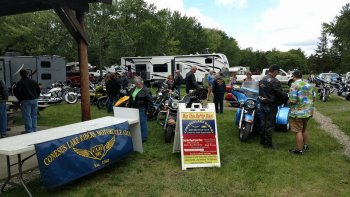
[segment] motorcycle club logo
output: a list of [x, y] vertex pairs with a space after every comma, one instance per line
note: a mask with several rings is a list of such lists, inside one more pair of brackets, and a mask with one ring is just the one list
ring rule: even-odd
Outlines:
[[73, 147], [74, 152], [83, 157], [84, 157], [97, 160], [102, 160], [104, 157], [113, 146], [114, 145], [116, 141], [115, 136], [114, 136], [105, 144], [101, 144], [91, 147], [90, 150], [82, 149], [78, 149]]

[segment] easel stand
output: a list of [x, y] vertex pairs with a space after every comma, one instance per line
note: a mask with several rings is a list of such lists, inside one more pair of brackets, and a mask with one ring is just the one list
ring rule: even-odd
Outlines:
[[207, 108], [203, 108], [201, 104], [197, 103], [192, 104], [191, 108], [186, 108], [186, 105], [184, 103], [180, 103], [175, 132], [174, 143], [173, 148], [173, 152], [181, 152], [181, 157], [182, 169], [185, 170], [188, 168], [205, 167], [221, 167], [220, 159], [218, 137], [217, 125], [216, 118], [215, 107], [213, 103], [208, 104]]

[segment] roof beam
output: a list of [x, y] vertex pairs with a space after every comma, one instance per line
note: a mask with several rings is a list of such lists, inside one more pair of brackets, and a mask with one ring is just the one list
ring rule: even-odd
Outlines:
[[72, 10], [65, 6], [66, 7], [58, 7], [54, 9], [57, 14], [60, 18], [72, 36], [77, 40], [82, 39], [88, 46], [88, 39], [85, 31], [80, 25], [73, 11], [74, 10]]

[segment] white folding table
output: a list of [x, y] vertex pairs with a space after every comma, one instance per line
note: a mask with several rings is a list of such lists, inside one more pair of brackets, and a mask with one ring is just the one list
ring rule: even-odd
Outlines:
[[[77, 123], [67, 125], [31, 133], [4, 138], [0, 139], [0, 155], [5, 155], [7, 159], [7, 178], [1, 189], [1, 193], [3, 192], [6, 185], [21, 185], [10, 181], [12, 177], [11, 171], [11, 167], [18, 165], [18, 171], [21, 184], [30, 196], [32, 196], [23, 179], [22, 167], [24, 162], [36, 154], [35, 153], [23, 159], [20, 155], [31, 151], [35, 151], [35, 144], [37, 144], [78, 134], [97, 129], [121, 123], [128, 121], [133, 143], [134, 151], [143, 153], [142, 141], [140, 127], [138, 109], [123, 108], [119, 108], [114, 108], [114, 117], [110, 116]], [[10, 156], [13, 156], [17, 154], [17, 163], [11, 163]]]

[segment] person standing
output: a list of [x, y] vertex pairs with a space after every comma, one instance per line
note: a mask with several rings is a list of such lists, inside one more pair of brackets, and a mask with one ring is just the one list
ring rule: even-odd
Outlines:
[[224, 80], [222, 76], [218, 73], [216, 76], [216, 78], [213, 83], [212, 91], [214, 96], [214, 100], [216, 113], [223, 113], [223, 106], [224, 94], [226, 91], [226, 85]]
[[214, 73], [213, 75], [213, 71], [211, 68], [207, 77], [208, 85], [208, 92], [207, 99], [209, 102], [209, 98], [213, 90], [213, 85], [215, 78]]
[[187, 94], [191, 91], [189, 90], [194, 90], [199, 88], [199, 87], [194, 74], [196, 72], [197, 68], [196, 66], [192, 66], [190, 71], [186, 74], [186, 80], [185, 78], [186, 84], [186, 92]]
[[108, 98], [107, 109], [107, 113], [112, 113], [113, 111], [113, 107], [116, 101], [119, 99], [120, 95], [121, 84], [119, 79], [118, 79], [114, 73], [110, 73], [112, 74], [108, 74], [106, 78], [106, 90]]
[[269, 148], [273, 149], [274, 147], [272, 141], [272, 136], [275, 125], [276, 115], [278, 106], [287, 102], [289, 96], [282, 89], [280, 81], [276, 77], [279, 72], [280, 67], [276, 65], [272, 65], [269, 69], [269, 73], [265, 76], [259, 81], [259, 97], [261, 105], [260, 105], [262, 117], [261, 120], [260, 143], [265, 148]]
[[229, 79], [229, 83], [232, 89], [233, 86], [234, 88], [235, 83], [236, 85], [237, 78], [236, 74], [234, 71], [231, 75], [231, 77]]
[[21, 79], [18, 81], [14, 90], [14, 94], [18, 100], [20, 104], [23, 118], [24, 119], [25, 127], [25, 131], [21, 133], [28, 133], [35, 132], [37, 131], [37, 127], [38, 105], [38, 98], [40, 95], [40, 90], [39, 86], [37, 82], [33, 80], [28, 78], [28, 73], [27, 71], [22, 69], [20, 72]]
[[254, 82], [255, 81], [252, 77], [252, 73], [248, 71], [246, 74], [246, 79], [245, 77], [244, 82]]
[[182, 74], [181, 76], [180, 70], [176, 70], [174, 81], [174, 83], [175, 87], [178, 92], [179, 98], [181, 98], [181, 86], [183, 79]]
[[0, 138], [8, 137], [7, 136], [7, 114], [6, 101], [8, 100], [8, 96], [9, 96], [8, 90], [3, 80], [0, 80]]
[[133, 81], [135, 85], [135, 86], [130, 92], [130, 97], [128, 105], [128, 107], [132, 108], [136, 108], [139, 109], [140, 125], [141, 128], [142, 142], [146, 142], [148, 137], [147, 115], [148, 108], [152, 105], [153, 100], [152, 99], [151, 93], [147, 87], [145, 86], [141, 77], [135, 77]]
[[167, 84], [167, 88], [168, 90], [172, 90], [173, 91], [175, 87], [175, 82], [172, 75], [168, 75], [166, 80], [165, 83]]
[[289, 102], [291, 111], [289, 115], [290, 119], [289, 118], [291, 129], [294, 133], [296, 142], [294, 150], [289, 150], [290, 153], [295, 154], [303, 154], [303, 150], [309, 150], [308, 139], [308, 134], [306, 129], [309, 118], [313, 116], [314, 109], [315, 93], [312, 86], [308, 83], [302, 80], [302, 74], [299, 70], [295, 70], [292, 75], [294, 83], [291, 85], [289, 93]]

